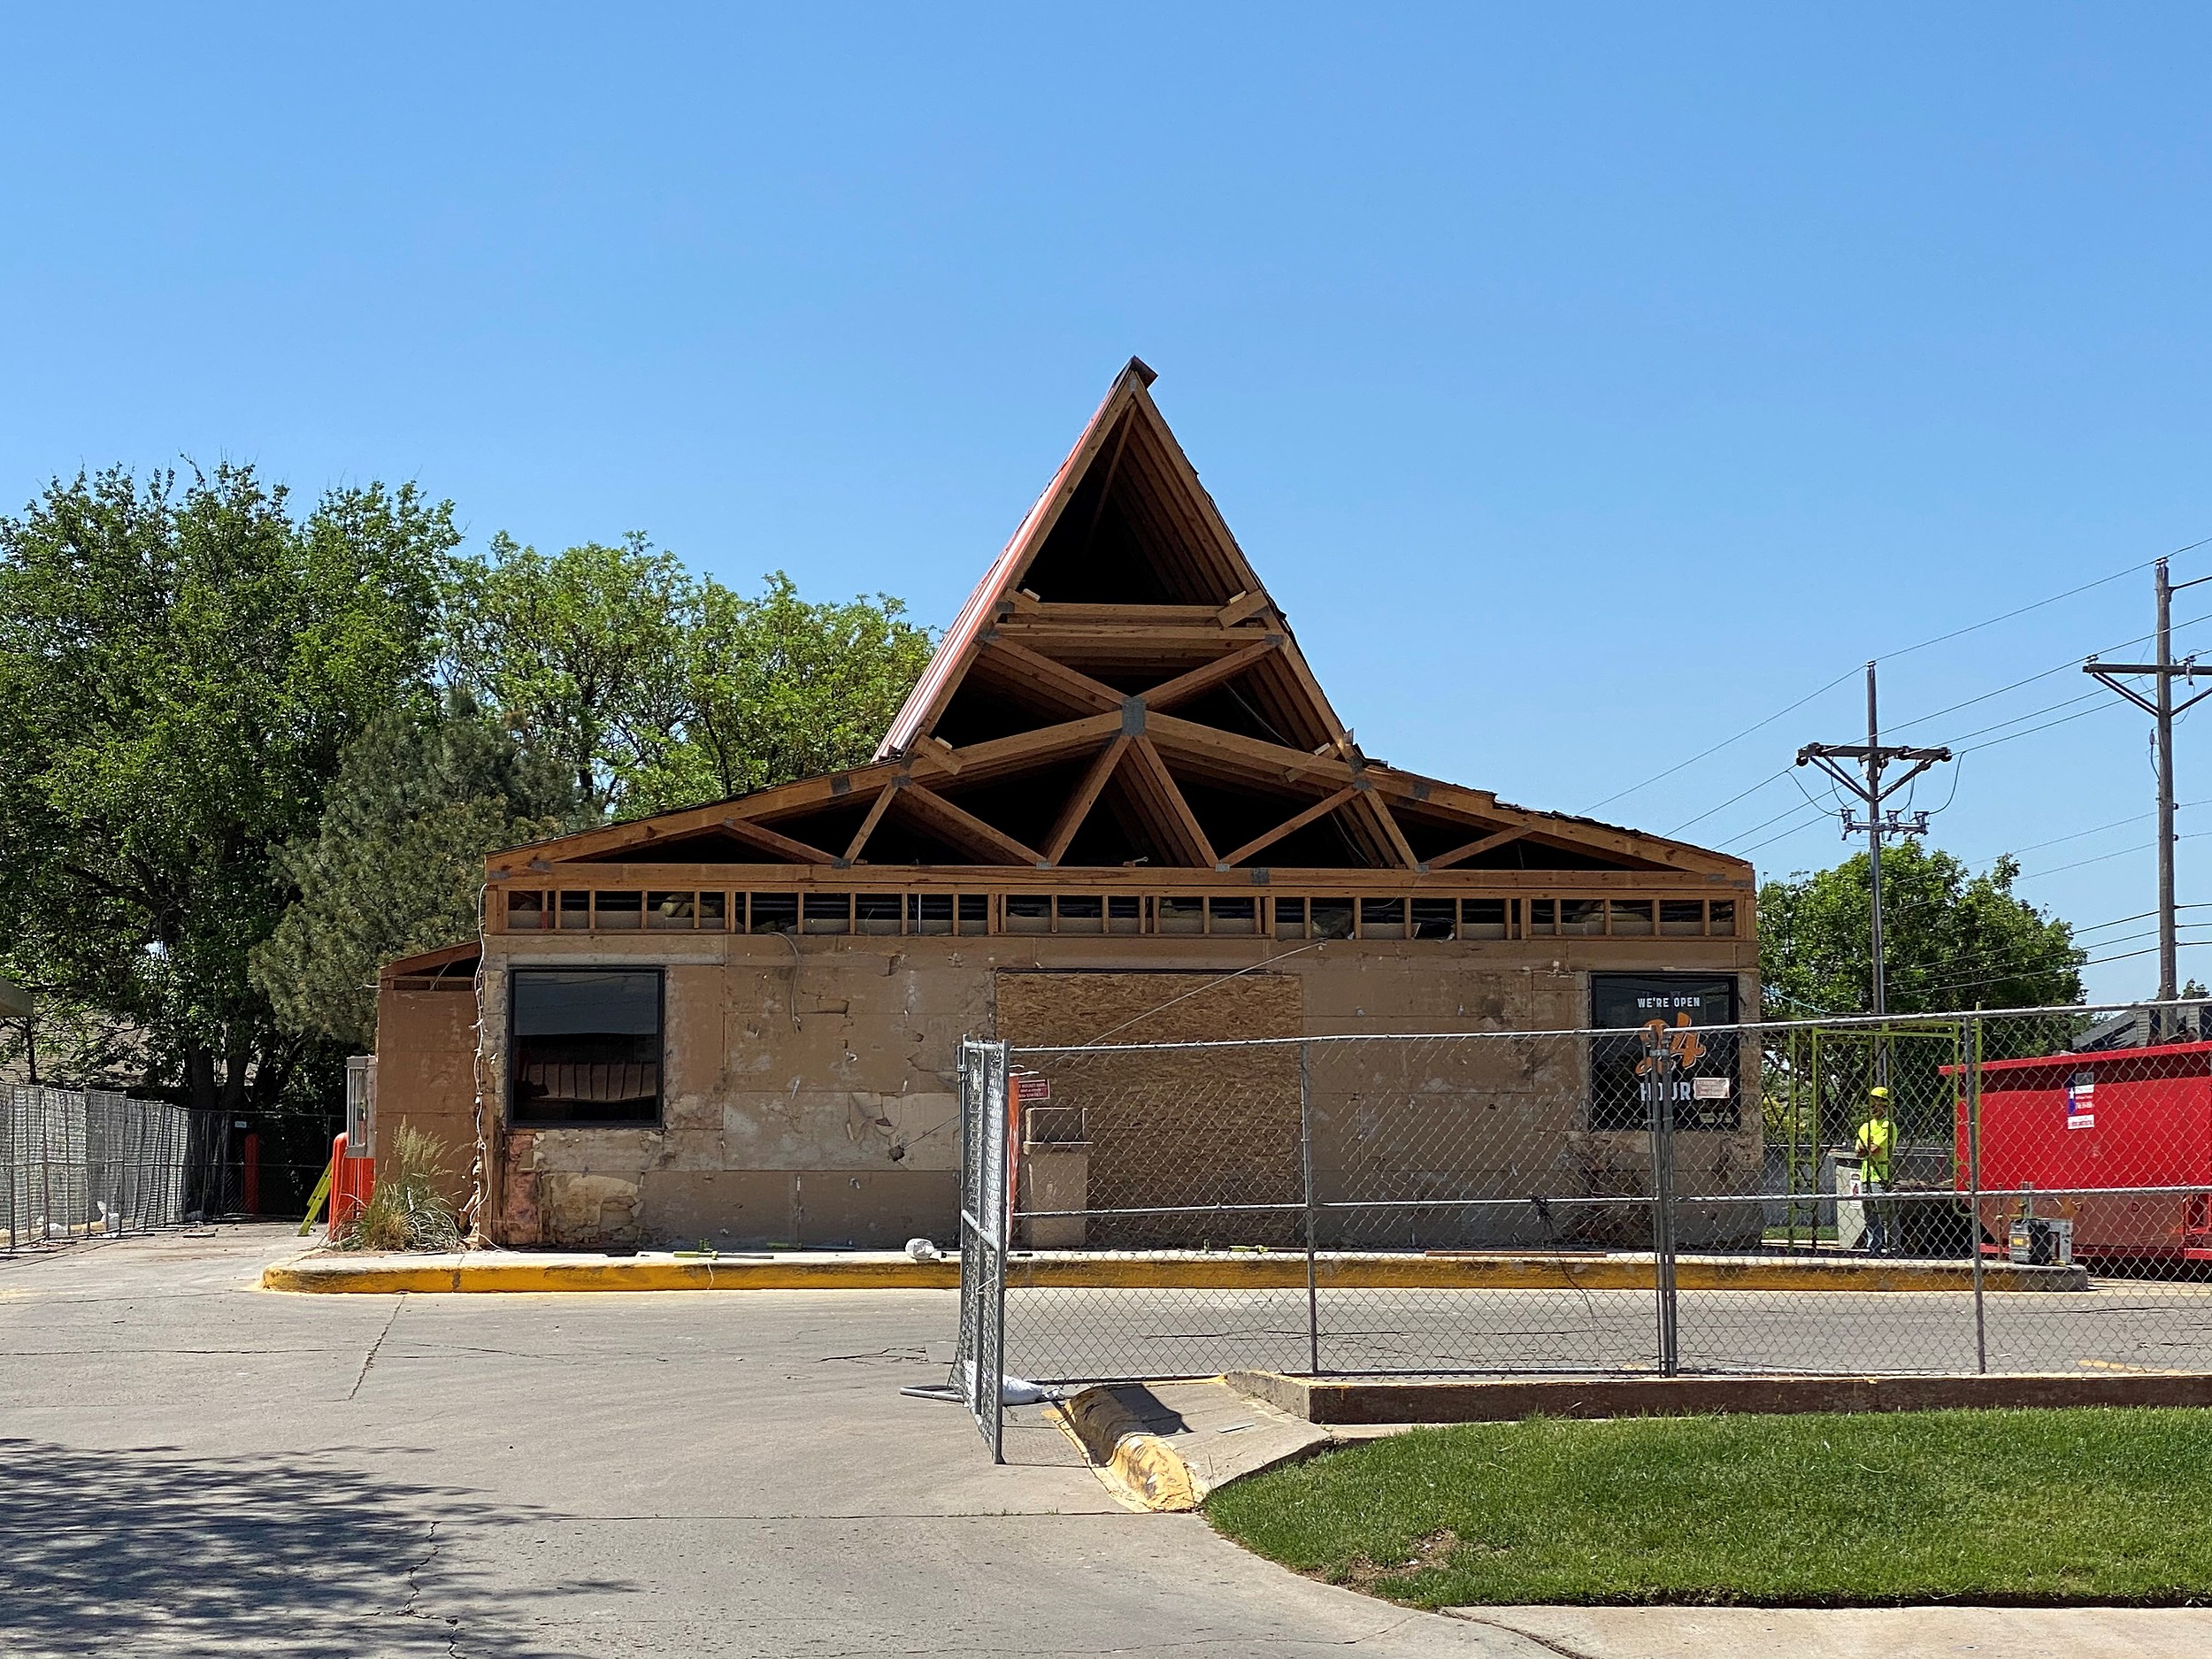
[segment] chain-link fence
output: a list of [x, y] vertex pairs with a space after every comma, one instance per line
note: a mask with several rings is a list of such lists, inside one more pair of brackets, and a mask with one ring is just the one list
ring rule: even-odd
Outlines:
[[102, 1091], [77, 1092], [33, 1086], [13, 1086], [0, 1093], [0, 1254], [56, 1246], [89, 1237], [113, 1236], [180, 1224], [187, 1209], [187, 1179], [195, 1138], [194, 1114], [183, 1107]]
[[[2212, 1371], [2212, 1041], [2197, 1041], [2196, 1006], [2151, 1012], [2128, 1048], [2112, 1048], [2093, 1008], [1705, 1027], [1655, 995], [1647, 1027], [1041, 1048], [968, 1044], [962, 1058], [971, 1229], [983, 1237], [1005, 1216], [1005, 1251], [964, 1257], [964, 1279], [996, 1277], [963, 1329], [963, 1360], [1038, 1381], [1202, 1375], [1239, 1369], [1369, 1374]], [[979, 1410], [995, 1397], [979, 1374], [972, 1393]]]

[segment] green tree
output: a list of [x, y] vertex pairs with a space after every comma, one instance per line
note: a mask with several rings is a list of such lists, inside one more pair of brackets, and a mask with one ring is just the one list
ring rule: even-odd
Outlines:
[[700, 618], [698, 588], [677, 560], [634, 533], [619, 548], [588, 542], [549, 557], [500, 533], [491, 540], [488, 558], [453, 560], [445, 597], [443, 670], [449, 681], [500, 717], [531, 746], [565, 766], [580, 800], [600, 815], [626, 811], [632, 780], [664, 770], [669, 752], [680, 745], [687, 712], [687, 645]]
[[805, 601], [785, 572], [772, 573], [757, 598], [687, 574], [678, 561], [634, 534], [618, 548], [588, 542], [549, 557], [498, 534], [486, 560], [455, 560], [447, 588], [443, 673], [567, 771], [585, 807], [603, 815], [631, 817], [688, 806], [865, 761], [931, 655], [931, 634], [905, 619], [902, 602], [887, 595], [822, 604]]
[[314, 1058], [308, 1040], [281, 1029], [246, 965], [290, 898], [275, 851], [314, 831], [326, 787], [352, 737], [423, 683], [436, 623], [436, 573], [456, 540], [449, 505], [380, 486], [329, 492], [303, 518], [249, 467], [226, 465], [184, 481], [165, 472], [141, 483], [121, 469], [53, 483], [19, 518], [0, 519], [0, 930], [27, 979], [68, 1002], [89, 1004], [139, 1033], [147, 1081], [198, 1106], [273, 1105]]
[[676, 741], [658, 749], [654, 764], [639, 764], [632, 780], [635, 810], [658, 810], [732, 796], [800, 778], [865, 763], [928, 661], [933, 644], [928, 631], [905, 620], [903, 602], [887, 595], [826, 604], [806, 602], [787, 573], [775, 572], [757, 598], [744, 596], [709, 579], [698, 588], [697, 621], [685, 641], [683, 716]]
[[[2064, 1004], [2080, 1000], [2085, 952], [2073, 942], [2071, 927], [2013, 895], [2018, 864], [2008, 855], [1977, 876], [1952, 854], [1908, 841], [1886, 849], [1883, 856], [1885, 963], [1887, 1009], [1895, 1013], [1938, 1012], [1979, 1005], [2001, 1008]], [[1763, 999], [1771, 1018], [1859, 1013], [1871, 1010], [1870, 886], [1868, 857], [1862, 853], [1829, 870], [1763, 884], [1759, 895], [1760, 970]]]
[[441, 704], [392, 710], [374, 721], [346, 750], [313, 837], [293, 843], [277, 854], [278, 872], [299, 894], [272, 933], [253, 952], [251, 975], [287, 1028], [365, 1048], [374, 1042], [376, 974], [391, 959], [477, 937], [485, 855], [577, 826], [588, 816], [564, 764], [526, 748], [511, 732], [486, 718], [465, 694], [454, 689]]

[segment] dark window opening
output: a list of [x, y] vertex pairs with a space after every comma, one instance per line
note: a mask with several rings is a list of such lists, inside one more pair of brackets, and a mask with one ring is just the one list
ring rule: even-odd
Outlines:
[[1412, 931], [1414, 939], [1451, 941], [1457, 936], [1457, 902], [1453, 900], [1417, 900], [1412, 901]]
[[1712, 934], [1732, 936], [1736, 931], [1736, 903], [1732, 901], [1716, 900], [1710, 902], [1710, 923], [1709, 931]]
[[563, 891], [559, 896], [559, 926], [562, 930], [588, 930], [591, 924], [589, 891]]
[[[1592, 976], [1592, 1025], [1623, 1031], [1622, 1036], [1592, 1038], [1590, 1125], [1593, 1130], [1645, 1131], [1650, 1125], [1637, 1067], [1645, 1055], [1640, 1028], [1656, 1018], [1672, 1028], [1685, 1014], [1693, 1026], [1730, 1026], [1738, 1018], [1738, 981], [1732, 976], [1596, 974]], [[1694, 1064], [1678, 1069], [1672, 1081], [1671, 1120], [1676, 1130], [1729, 1133], [1740, 1127], [1740, 1034], [1730, 1029], [1702, 1036], [1703, 1055]]]
[[795, 893], [755, 893], [750, 895], [750, 913], [749, 932], [753, 933], [792, 933], [798, 931], [799, 913], [799, 896]]
[[855, 897], [856, 930], [858, 933], [898, 935], [901, 932], [902, 902], [900, 895], [879, 895], [860, 894]]
[[1306, 933], [1305, 918], [1306, 902], [1302, 898], [1278, 898], [1273, 901], [1276, 937], [1281, 938], [1303, 938]]
[[550, 918], [545, 902], [547, 895], [538, 891], [511, 891], [507, 894], [507, 929], [511, 932], [541, 930], [549, 926]]
[[656, 892], [648, 893], [646, 910], [648, 928], [654, 930], [691, 930], [695, 926], [697, 910], [695, 894], [687, 892]]
[[1056, 901], [1057, 931], [1064, 933], [1099, 933], [1104, 932], [1104, 900], [1100, 895], [1062, 895]]
[[957, 932], [961, 934], [980, 934], [987, 932], [989, 918], [989, 900], [987, 895], [962, 895], [958, 896], [957, 913]]
[[952, 933], [954, 918], [954, 895], [923, 894], [908, 895], [908, 933], [919, 935], [943, 935]]
[[1701, 900], [1668, 900], [1659, 902], [1659, 933], [1666, 936], [1694, 936], [1703, 933], [1703, 905]]
[[1006, 895], [1003, 901], [1003, 930], [1010, 933], [1045, 933], [1050, 932], [1052, 899], [1049, 895]]
[[700, 893], [697, 896], [698, 925], [701, 930], [724, 931], [726, 926], [728, 895], [722, 892]]
[[1135, 896], [1111, 896], [1107, 899], [1107, 931], [1115, 933], [1138, 933], [1142, 932], [1143, 900]]
[[657, 1124], [660, 1116], [664, 979], [659, 970], [514, 970], [511, 975], [510, 1122], [518, 1125]]
[[851, 930], [850, 895], [810, 894], [804, 896], [803, 932], [810, 934], [844, 934]]

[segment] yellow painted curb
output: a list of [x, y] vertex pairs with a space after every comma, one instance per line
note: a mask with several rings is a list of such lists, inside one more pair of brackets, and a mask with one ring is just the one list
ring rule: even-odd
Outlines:
[[1115, 1498], [1131, 1509], [1160, 1512], [1185, 1512], [1196, 1509], [1206, 1494], [1206, 1487], [1180, 1455], [1165, 1440], [1143, 1429], [1138, 1418], [1105, 1386], [1093, 1386], [1050, 1407], [1060, 1425], [1084, 1454], [1087, 1462]]
[[357, 1267], [310, 1260], [265, 1267], [261, 1281], [264, 1289], [318, 1294], [611, 1292], [772, 1289], [957, 1289], [958, 1263], [754, 1261], [689, 1262], [618, 1260], [603, 1263], [535, 1263], [502, 1259], [450, 1266], [406, 1265]]
[[[355, 1264], [332, 1257], [312, 1257], [264, 1269], [264, 1289], [319, 1294], [621, 1292], [720, 1289], [952, 1289], [960, 1282], [957, 1261], [810, 1259], [687, 1261], [623, 1258], [595, 1262], [545, 1262], [503, 1256], [451, 1264]], [[1316, 1283], [1327, 1289], [1486, 1290], [1651, 1290], [1653, 1265], [1635, 1257], [1378, 1256], [1322, 1258], [1316, 1263]], [[1284, 1252], [1220, 1256], [1101, 1257], [1079, 1256], [1016, 1258], [1007, 1267], [1010, 1288], [1302, 1290], [1307, 1279], [1303, 1256]], [[1708, 1259], [1678, 1263], [1677, 1286], [1683, 1291], [1964, 1292], [1973, 1286], [1970, 1266], [1934, 1263], [1726, 1261]], [[1985, 1289], [1999, 1293], [2085, 1289], [2085, 1271], [1991, 1265], [1985, 1270]]]

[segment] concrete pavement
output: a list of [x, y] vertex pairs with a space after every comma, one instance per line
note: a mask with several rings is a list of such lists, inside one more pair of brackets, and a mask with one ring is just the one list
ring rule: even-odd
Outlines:
[[683, 1296], [306, 1297], [251, 1289], [263, 1265], [298, 1248], [282, 1228], [223, 1229], [210, 1236], [158, 1235], [0, 1264], [0, 1490], [8, 1494], [0, 1566], [0, 1652], [15, 1655], [1540, 1655], [1530, 1638], [1404, 1609], [1294, 1578], [1216, 1537], [1198, 1517], [1134, 1514], [1116, 1504], [1039, 1410], [1020, 1414], [1005, 1469], [993, 1468], [958, 1406], [901, 1398], [899, 1385], [943, 1379], [954, 1317], [952, 1292], [711, 1292]]
[[300, 1296], [255, 1290], [261, 1268], [299, 1248], [276, 1226], [124, 1240], [0, 1263], [0, 1652], [8, 1655], [1130, 1655], [1185, 1659], [1328, 1654], [1730, 1659], [1734, 1655], [2177, 1655], [2212, 1650], [2212, 1615], [2195, 1612], [1486, 1609], [1459, 1617], [1415, 1613], [1292, 1576], [1217, 1538], [1197, 1516], [1132, 1513], [1114, 1502], [1039, 1410], [1017, 1413], [1007, 1469], [993, 1469], [958, 1407], [900, 1398], [900, 1384], [943, 1379], [954, 1301], [949, 1291], [707, 1292], [691, 1295]]

